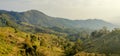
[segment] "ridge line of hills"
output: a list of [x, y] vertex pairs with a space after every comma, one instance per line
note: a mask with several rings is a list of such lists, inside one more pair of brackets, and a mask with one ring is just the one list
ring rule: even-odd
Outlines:
[[58, 33], [65, 34], [63, 33], [69, 34], [78, 33], [83, 31], [92, 32], [94, 30], [98, 30], [104, 28], [102, 27], [106, 27], [110, 30], [119, 27], [113, 24], [99, 19], [95, 19], [81, 20], [71, 20], [64, 18], [52, 17], [47, 15], [42, 12], [35, 10], [30, 10], [22, 12], [8, 11], [4, 10], [0, 10], [0, 26], [9, 26], [14, 28], [17, 29], [21, 30], [25, 32], [35, 33], [40, 32], [45, 33], [60, 34]]
[[96, 29], [100, 29], [105, 26], [112, 29], [113, 28], [117, 26], [113, 24], [102, 20], [96, 19], [81, 20], [71, 20], [63, 18], [52, 17], [47, 15], [42, 12], [35, 10], [30, 10], [23, 12], [18, 12], [10, 11], [0, 10], [0, 14], [6, 14], [10, 16], [12, 18], [10, 19], [18, 23], [24, 22], [25, 23], [27, 23], [33, 25], [41, 26], [50, 27], [55, 27], [53, 26], [58, 27], [72, 28], [70, 27], [78, 28], [85, 28]]
[[[12, 11], [0, 10], [0, 49], [0, 56], [120, 56], [120, 47], [119, 42], [120, 44], [120, 29], [116, 28], [117, 26], [108, 22], [101, 20], [96, 19], [80, 20], [71, 20], [63, 18], [53, 17], [47, 15], [39, 11], [35, 10], [31, 10], [23, 12], [16, 12]], [[109, 30], [113, 29], [112, 30], [112, 31]]]

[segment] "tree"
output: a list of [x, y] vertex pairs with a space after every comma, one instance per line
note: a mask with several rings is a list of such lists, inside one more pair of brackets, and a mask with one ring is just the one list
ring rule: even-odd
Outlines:
[[73, 48], [75, 51], [74, 52], [76, 53], [80, 51], [82, 51], [82, 42], [79, 38], [75, 43], [75, 46], [74, 44]]
[[107, 27], [103, 27], [102, 29], [93, 31], [91, 34], [91, 35], [93, 38], [98, 37], [100, 37], [109, 33], [111, 31], [107, 30]]
[[74, 44], [75, 45], [73, 45], [66, 50], [66, 54], [68, 55], [65, 56], [72, 56], [76, 54], [77, 53], [82, 51], [82, 42], [79, 38]]

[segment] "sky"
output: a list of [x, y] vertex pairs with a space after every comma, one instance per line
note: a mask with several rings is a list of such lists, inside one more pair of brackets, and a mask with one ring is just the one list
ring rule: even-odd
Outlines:
[[100, 19], [110, 22], [117, 24], [120, 24], [120, 0], [0, 0], [0, 9], [4, 10], [15, 11], [19, 11], [19, 12], [33, 9], [41, 11], [46, 14], [50, 16], [56, 17], [69, 18], [67, 19], [77, 20], [92, 19]]

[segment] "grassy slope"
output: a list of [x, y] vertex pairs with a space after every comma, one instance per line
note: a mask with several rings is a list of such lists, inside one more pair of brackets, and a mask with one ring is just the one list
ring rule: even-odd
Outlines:
[[[21, 56], [25, 55], [24, 52], [26, 51], [22, 52], [19, 50], [25, 50], [25, 48], [22, 48], [24, 44], [29, 44], [28, 48], [30, 46], [34, 46], [34, 45], [38, 47], [36, 50], [36, 53], [39, 53], [39, 55], [43, 55], [47, 56], [49, 53], [49, 56], [63, 55], [63, 51], [64, 52], [61, 48], [62, 47], [57, 47], [56, 41], [54, 44], [52, 41], [54, 38], [54, 41], [58, 40], [58, 37], [54, 35], [46, 34], [41, 34], [43, 33], [39, 34], [35, 34], [35, 35], [33, 33], [33, 36], [35, 36], [34, 38], [36, 38], [34, 39], [31, 39], [30, 34], [19, 31], [16, 32], [15, 29], [14, 29], [10, 27], [0, 27], [0, 42], [1, 40], [0, 45], [0, 56], [9, 56], [7, 55], [16, 56]], [[38, 40], [35, 40], [37, 38], [43, 39], [41, 41], [37, 39]], [[41, 46], [40, 44], [41, 42]], [[49, 47], [51, 48], [48, 48]]]

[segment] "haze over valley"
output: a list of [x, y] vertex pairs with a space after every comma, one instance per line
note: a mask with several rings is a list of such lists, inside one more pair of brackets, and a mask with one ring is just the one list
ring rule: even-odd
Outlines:
[[120, 11], [120, 6], [119, 0], [114, 0], [116, 1], [110, 0], [1, 0], [0, 3], [0, 56], [120, 56], [120, 21]]

